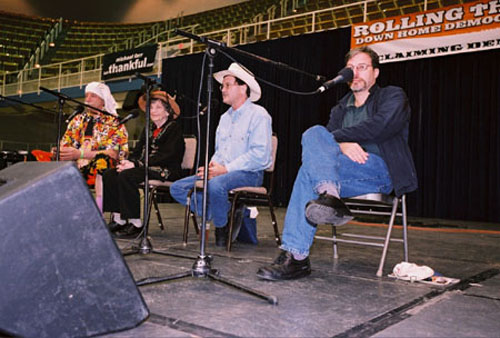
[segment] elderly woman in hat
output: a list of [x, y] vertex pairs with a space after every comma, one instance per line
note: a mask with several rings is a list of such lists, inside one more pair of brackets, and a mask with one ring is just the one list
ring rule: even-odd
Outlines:
[[[69, 123], [66, 131], [61, 140], [60, 157], [61, 160], [76, 160], [78, 166], [82, 172], [89, 186], [94, 186], [96, 177], [96, 174], [100, 174], [109, 168], [114, 167], [118, 159], [120, 151], [128, 152], [128, 134], [124, 125], [118, 126], [118, 115], [116, 111], [116, 102], [113, 97], [109, 88], [106, 84], [97, 82], [90, 82], [85, 89], [85, 103], [100, 110], [88, 108], [81, 114], [75, 116]], [[100, 112], [105, 111], [107, 114]]]
[[[215, 152], [210, 161], [208, 171], [208, 190], [207, 219], [212, 221], [215, 228], [216, 246], [226, 246], [228, 239], [228, 213], [230, 209], [230, 203], [228, 199], [228, 192], [235, 188], [245, 186], [258, 186], [262, 184], [264, 170], [271, 165], [272, 133], [272, 120], [265, 108], [254, 103], [259, 100], [262, 92], [251, 71], [234, 62], [229, 69], [215, 73], [214, 77], [221, 85], [222, 98], [224, 103], [231, 107], [222, 115], [216, 131]], [[181, 204], [186, 205], [188, 193], [193, 187], [196, 181], [203, 178], [204, 168], [199, 168], [198, 174], [174, 182], [170, 189], [171, 196]], [[201, 192], [197, 192], [196, 201], [191, 203], [192, 210], [200, 215], [201, 204]]]
[[[112, 212], [112, 221], [109, 225], [110, 231], [114, 233], [116, 238], [135, 238], [142, 232], [142, 223], [140, 217], [140, 200], [139, 185], [144, 182], [145, 133], [143, 132], [137, 144], [130, 154], [129, 158], [121, 161], [115, 169], [107, 171], [103, 176], [104, 190], [104, 211]], [[181, 177], [181, 163], [184, 155], [185, 147], [182, 128], [175, 118], [180, 114], [180, 109], [173, 97], [161, 90], [154, 90], [150, 96], [150, 117], [153, 127], [153, 131], [150, 135], [149, 143], [150, 147], [148, 164], [150, 168], [148, 174], [150, 180], [175, 180]], [[139, 100], [139, 107], [146, 112], [146, 98], [144, 94]]]

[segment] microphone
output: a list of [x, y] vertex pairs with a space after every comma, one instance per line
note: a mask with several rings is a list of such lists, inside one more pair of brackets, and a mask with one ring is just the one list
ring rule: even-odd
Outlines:
[[351, 68], [346, 67], [344, 68], [338, 72], [338, 75], [334, 78], [328, 81], [323, 83], [323, 85], [317, 89], [317, 93], [321, 93], [332, 87], [337, 84], [351, 81], [353, 78], [354, 74]]
[[136, 110], [132, 110], [130, 114], [123, 118], [119, 120], [118, 126], [119, 126], [129, 121], [130, 120], [135, 118], [139, 116], [139, 110], [135, 109]]
[[134, 75], [136, 76], [134, 77], [141, 79], [145, 82], [152, 85], [155, 84], [157, 84], [157, 81], [141, 74], [140, 72], [136, 72]]
[[[208, 108], [208, 103], [207, 105], [203, 107], [204, 106], [200, 103], [199, 107], [203, 109], [200, 109], [200, 115], [202, 115], [202, 116], [207, 112]], [[211, 102], [211, 108], [213, 109], [217, 109], [219, 105], [219, 101], [215, 99], [212, 99]]]
[[83, 112], [85, 108], [85, 107], [81, 105], [80, 104], [66, 120], [65, 122], [68, 123], [77, 115]]
[[227, 47], [226, 43], [211, 39], [193, 34], [183, 30], [179, 29], [175, 28], [177, 29], [174, 29], [174, 34], [183, 36], [200, 42], [211, 46], [222, 47]]

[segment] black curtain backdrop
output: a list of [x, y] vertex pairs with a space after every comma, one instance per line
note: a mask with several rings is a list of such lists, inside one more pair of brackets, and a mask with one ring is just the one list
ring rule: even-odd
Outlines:
[[[382, 65], [378, 83], [383, 86], [390, 84], [400, 86], [407, 92], [412, 108], [410, 143], [419, 176], [419, 189], [407, 197], [410, 216], [496, 222], [500, 221], [500, 209], [497, 204], [500, 197], [500, 153], [499, 118], [500, 106], [499, 67], [500, 50], [473, 53], [386, 64]], [[274, 198], [277, 205], [286, 206], [288, 202], [301, 159], [301, 134], [310, 127], [317, 124], [327, 124], [330, 109], [348, 90], [347, 85], [340, 85], [322, 94], [311, 96], [301, 96], [287, 93], [262, 83], [262, 98], [258, 103], [266, 108], [273, 118], [273, 129], [279, 139]], [[332, 31], [264, 42], [238, 47], [244, 50], [291, 66], [309, 73], [323, 75], [331, 80], [344, 65], [344, 56], [350, 47], [350, 27]], [[190, 118], [196, 111], [195, 101], [198, 91], [203, 53], [181, 57], [165, 59], [163, 63], [163, 84], [170, 93], [177, 93], [182, 112], [185, 134], [196, 134], [195, 120]], [[236, 52], [229, 53], [258, 77], [297, 91], [313, 91], [321, 84], [310, 77], [242, 56]], [[221, 115], [228, 107], [222, 103], [218, 83], [214, 82], [214, 98], [219, 104], [214, 105], [211, 118], [211, 155], [215, 130]], [[226, 69], [231, 61], [219, 53], [215, 59], [215, 71]], [[206, 115], [201, 118], [201, 140], [205, 141]], [[206, 72], [203, 82], [202, 102], [206, 104]], [[204, 148], [202, 143], [202, 162]]]
[[419, 178], [419, 190], [411, 196], [412, 213], [418, 216], [494, 222], [500, 221], [500, 125], [500, 66], [498, 62], [500, 58], [500, 49], [418, 60], [383, 65], [381, 84], [389, 83], [399, 85], [405, 89], [409, 97], [412, 109], [410, 144], [414, 157]]

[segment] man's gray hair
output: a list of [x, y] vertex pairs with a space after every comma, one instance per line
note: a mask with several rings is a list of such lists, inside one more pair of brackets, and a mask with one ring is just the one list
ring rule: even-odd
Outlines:
[[367, 46], [362, 46], [350, 50], [346, 55], [345, 58], [346, 65], [348, 61], [352, 58], [358, 54], [363, 53], [365, 53], [369, 55], [371, 59], [372, 63], [372, 67], [375, 68], [379, 69], [380, 67], [379, 57], [377, 53], [374, 50]]

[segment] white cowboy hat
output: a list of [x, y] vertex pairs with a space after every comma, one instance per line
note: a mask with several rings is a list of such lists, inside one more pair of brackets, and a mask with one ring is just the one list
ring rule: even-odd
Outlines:
[[259, 100], [261, 96], [261, 89], [259, 85], [255, 79], [253, 74], [247, 69], [240, 65], [236, 63], [232, 63], [227, 70], [217, 72], [213, 76], [218, 82], [222, 84], [223, 78], [228, 75], [233, 76], [239, 79], [245, 83], [249, 87], [250, 91], [250, 97], [249, 97], [252, 102], [255, 102]]

